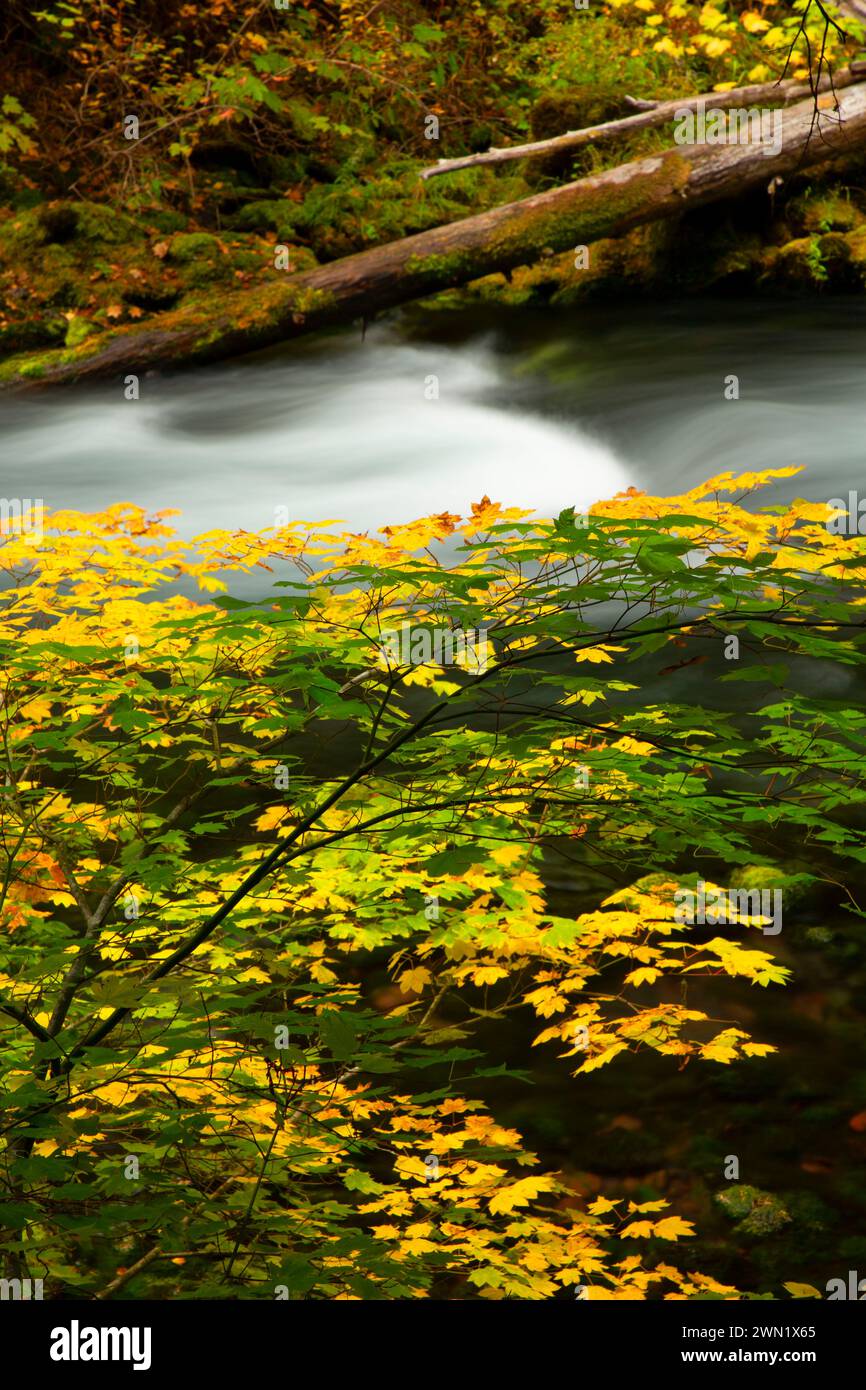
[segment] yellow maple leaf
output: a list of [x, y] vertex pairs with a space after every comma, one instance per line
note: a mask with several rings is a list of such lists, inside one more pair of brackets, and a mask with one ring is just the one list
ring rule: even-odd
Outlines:
[[262, 831], [268, 831], [280, 825], [289, 813], [289, 808], [282, 806], [276, 806], [270, 808], [260, 815], [254, 823], [257, 830]]
[[432, 979], [431, 972], [423, 966], [404, 971], [400, 976], [398, 982], [400, 990], [404, 993], [421, 993], [426, 985], [430, 983]]
[[589, 662], [595, 664], [612, 663], [613, 657], [608, 653], [626, 651], [624, 647], [600, 644], [602, 645], [583, 648], [573, 652], [576, 662]]
[[402, 1242], [400, 1248], [401, 1254], [414, 1255], [419, 1255], [427, 1253], [435, 1252], [437, 1248], [435, 1244], [423, 1238], [413, 1238]]
[[588, 1212], [593, 1215], [602, 1215], [614, 1210], [617, 1203], [601, 1196], [593, 1201], [587, 1208]]
[[498, 966], [487, 965], [475, 970], [472, 976], [473, 983], [477, 986], [481, 986], [494, 983], [498, 980], [506, 977], [507, 973], [505, 970]]
[[518, 861], [526, 855], [526, 846], [519, 844], [512, 844], [508, 845], [504, 845], [492, 851], [490, 858], [500, 866], [507, 867]]
[[621, 1042], [617, 1042], [607, 1048], [601, 1053], [587, 1060], [579, 1070], [585, 1072], [595, 1070], [609, 1062], [620, 1053], [626, 1049], [627, 1045]]
[[653, 1222], [648, 1221], [640, 1221], [631, 1223], [620, 1232], [620, 1238], [647, 1238], [652, 1236], [654, 1228]]
[[518, 1207], [525, 1206], [543, 1191], [548, 1190], [553, 1186], [553, 1179], [546, 1177], [528, 1177], [519, 1180], [499, 1190], [488, 1203], [489, 1209], [493, 1214], [504, 1214]]
[[694, 1224], [676, 1216], [671, 1216], [654, 1223], [653, 1233], [656, 1237], [668, 1240], [675, 1241], [681, 1236], [694, 1236]]
[[625, 983], [637, 987], [645, 983], [652, 983], [663, 973], [659, 970], [651, 967], [643, 967], [630, 972], [625, 978]]

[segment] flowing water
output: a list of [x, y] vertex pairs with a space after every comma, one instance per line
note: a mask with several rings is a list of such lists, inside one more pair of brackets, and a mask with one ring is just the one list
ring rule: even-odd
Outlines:
[[[549, 515], [572, 503], [579, 509], [628, 485], [673, 494], [716, 473], [805, 464], [805, 477], [777, 485], [767, 502], [805, 494], [819, 501], [843, 495], [863, 481], [866, 394], [866, 310], [860, 301], [836, 300], [818, 304], [726, 301], [559, 312], [502, 311], [484, 316], [397, 317], [360, 336], [355, 330], [292, 345], [280, 351], [169, 378], [144, 377], [139, 401], [126, 401], [120, 378], [103, 386], [0, 400], [0, 491], [8, 497], [41, 498], [48, 509], [96, 510], [117, 501], [181, 509], [180, 530], [188, 536], [216, 527], [260, 529], [282, 518], [339, 519], [356, 531], [437, 511], [463, 512], [483, 495]], [[725, 400], [725, 378], [739, 380], [739, 400]]]

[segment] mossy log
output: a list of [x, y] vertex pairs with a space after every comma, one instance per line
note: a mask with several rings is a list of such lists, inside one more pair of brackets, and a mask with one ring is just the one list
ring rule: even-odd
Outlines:
[[784, 111], [779, 152], [756, 143], [680, 146], [515, 202], [293, 275], [275, 268], [272, 284], [182, 306], [140, 325], [110, 330], [75, 347], [11, 358], [0, 367], [0, 380], [6, 388], [83, 381], [209, 362], [256, 350], [332, 325], [370, 317], [380, 311], [605, 238], [617, 237], [637, 226], [740, 195], [755, 188], [775, 189], [778, 178], [866, 149], [866, 83], [840, 91], [836, 110], [816, 114], [811, 98]]

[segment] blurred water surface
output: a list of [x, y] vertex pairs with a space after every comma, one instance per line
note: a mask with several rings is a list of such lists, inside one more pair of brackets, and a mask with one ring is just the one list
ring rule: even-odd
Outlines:
[[[863, 484], [866, 401], [866, 309], [856, 300], [816, 302], [712, 301], [557, 312], [500, 311], [474, 315], [393, 318], [360, 336], [356, 330], [298, 343], [269, 354], [170, 377], [145, 377], [139, 401], [124, 401], [121, 381], [0, 401], [0, 490], [7, 497], [42, 498], [47, 508], [95, 510], [120, 500], [182, 510], [179, 529], [188, 536], [217, 527], [256, 529], [273, 524], [277, 507], [293, 519], [339, 519], [356, 531], [441, 510], [463, 512], [484, 494], [549, 515], [568, 505], [583, 506], [629, 485], [672, 494], [719, 472], [806, 465], [804, 477], [778, 485], [768, 501], [804, 495], [823, 501]], [[725, 400], [724, 381], [736, 374], [741, 398]]]

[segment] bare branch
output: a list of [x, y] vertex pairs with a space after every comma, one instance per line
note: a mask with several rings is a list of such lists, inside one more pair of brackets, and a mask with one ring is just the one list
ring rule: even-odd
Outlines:
[[425, 179], [466, 168], [566, 150], [618, 141], [637, 131], [664, 126], [676, 112], [697, 109], [701, 103], [711, 102], [714, 109], [725, 109], [764, 103], [791, 104], [807, 96], [852, 85], [866, 76], [866, 60], [852, 63], [835, 75], [820, 75], [814, 83], [791, 79], [739, 87], [722, 92], [712, 92], [655, 103], [641, 103], [637, 114], [543, 140], [505, 148], [492, 147], [486, 152], [442, 161], [421, 171], [420, 178]]

